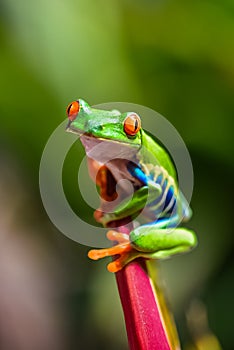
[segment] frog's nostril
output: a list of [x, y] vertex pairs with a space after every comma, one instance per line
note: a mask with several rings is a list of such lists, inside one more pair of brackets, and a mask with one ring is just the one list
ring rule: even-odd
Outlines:
[[66, 112], [68, 117], [70, 121], [73, 121], [77, 116], [79, 112], [80, 108], [79, 101], [74, 101], [68, 105]]

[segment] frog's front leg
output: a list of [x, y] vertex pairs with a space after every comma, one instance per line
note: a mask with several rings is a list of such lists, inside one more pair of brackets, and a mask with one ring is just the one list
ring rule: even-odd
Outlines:
[[112, 221], [116, 221], [121, 219], [135, 214], [143, 209], [146, 205], [146, 203], [150, 203], [161, 195], [161, 187], [155, 183], [154, 186], [148, 185], [150, 186], [144, 186], [139, 189], [135, 191], [132, 197], [131, 196], [122, 201], [114, 210], [113, 213], [106, 213], [101, 211], [100, 209], [96, 210], [94, 216], [96, 220], [101, 223], [105, 226]]
[[113, 241], [118, 241], [117, 245], [110, 248], [97, 250], [91, 250], [88, 255], [92, 259], [96, 260], [108, 256], [120, 255], [120, 257], [109, 264], [107, 269], [111, 272], [116, 272], [122, 269], [129, 262], [139, 257], [150, 259], [165, 259], [177, 254], [185, 252], [196, 246], [197, 241], [195, 233], [187, 229], [181, 228], [166, 229], [158, 227], [158, 225], [144, 225], [132, 230], [129, 236], [115, 231], [108, 231], [108, 238]]

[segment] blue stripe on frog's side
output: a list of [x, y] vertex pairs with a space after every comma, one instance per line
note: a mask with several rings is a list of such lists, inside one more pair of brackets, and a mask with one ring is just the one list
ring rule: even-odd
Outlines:
[[156, 218], [160, 217], [162, 218], [167, 216], [177, 211], [177, 204], [178, 196], [175, 182], [171, 176], [169, 176], [166, 170], [159, 166], [151, 167], [148, 175], [147, 176], [140, 166], [132, 162], [129, 162], [127, 168], [130, 174], [134, 177], [141, 181], [143, 185], [149, 186], [151, 182], [152, 183], [160, 185], [162, 190], [161, 194], [151, 202], [146, 205], [152, 213], [153, 212]]
[[136, 178], [140, 181], [145, 185], [148, 185], [149, 178], [146, 175], [141, 169], [139, 166], [132, 162], [130, 162], [127, 164], [127, 168], [129, 172], [132, 176]]

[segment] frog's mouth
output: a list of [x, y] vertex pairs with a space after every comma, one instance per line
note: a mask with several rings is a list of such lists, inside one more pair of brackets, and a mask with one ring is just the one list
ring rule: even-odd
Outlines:
[[113, 140], [98, 138], [84, 134], [80, 136], [80, 139], [84, 147], [85, 147], [86, 155], [91, 158], [102, 163], [105, 163], [111, 160], [116, 159], [123, 159], [131, 161], [135, 161], [134, 160], [139, 149], [139, 146]]
[[125, 141], [121, 140], [121, 141], [105, 138], [99, 138], [78, 129], [74, 129], [71, 125], [71, 121], [68, 122], [66, 129], [67, 132], [73, 133], [79, 136], [82, 143], [85, 148], [87, 156], [88, 156], [99, 161], [103, 161], [107, 158], [111, 159], [119, 157], [128, 158], [126, 159], [133, 157], [139, 150], [142, 147], [138, 144], [131, 143], [131, 140]]

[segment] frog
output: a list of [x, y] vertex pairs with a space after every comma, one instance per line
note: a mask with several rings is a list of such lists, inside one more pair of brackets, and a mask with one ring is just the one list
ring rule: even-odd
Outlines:
[[[115, 258], [107, 266], [108, 271], [115, 273], [119, 271], [132, 261], [138, 258], [162, 260], [192, 250], [197, 244], [197, 238], [194, 231], [185, 227], [181, 227], [181, 224], [188, 221], [192, 215], [191, 209], [179, 187], [176, 168], [170, 155], [164, 146], [154, 137], [142, 128], [141, 117], [135, 112], [121, 112], [117, 110], [105, 110], [91, 107], [84, 99], [77, 99], [69, 104], [66, 111], [68, 119], [66, 131], [77, 134], [80, 138], [85, 150], [88, 161], [89, 174], [100, 189], [101, 205], [94, 213], [95, 220], [108, 229], [107, 237], [114, 245], [108, 248], [92, 249], [88, 252], [88, 257], [93, 260], [98, 260], [105, 257], [111, 257]], [[114, 224], [128, 220], [135, 222], [129, 234], [111, 228]], [[145, 218], [144, 222], [139, 224], [135, 219], [141, 214]]]

